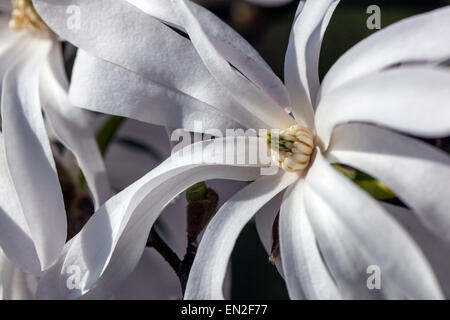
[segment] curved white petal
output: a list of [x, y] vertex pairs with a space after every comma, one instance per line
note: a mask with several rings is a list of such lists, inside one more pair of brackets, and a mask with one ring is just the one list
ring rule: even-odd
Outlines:
[[285, 81], [291, 98], [293, 113], [297, 121], [312, 130], [314, 129], [314, 114], [313, 107], [315, 107], [317, 93], [319, 89], [319, 76], [318, 72], [320, 49], [324, 33], [334, 11], [339, 2], [338, 0], [322, 0], [308, 1], [302, 0], [299, 5], [292, 29], [286, 54], [285, 63]]
[[138, 264], [132, 273], [113, 294], [113, 299], [126, 300], [181, 300], [181, 290], [179, 280], [175, 273], [157, 251], [151, 248], [146, 248]]
[[272, 199], [259, 210], [255, 216], [255, 222], [258, 234], [259, 237], [267, 253], [270, 255], [272, 247], [273, 241], [273, 226], [276, 218], [279, 212], [281, 206], [283, 195], [283, 191], [276, 196]]
[[[16, 32], [9, 29], [8, 24], [9, 20], [9, 16], [1, 14], [0, 15], [0, 80], [2, 80], [6, 72], [11, 66], [15, 64], [18, 59], [26, 54], [27, 54], [28, 41], [30, 38], [30, 36], [23, 32]], [[0, 88], [1, 90], [1, 83]]]
[[[281, 192], [265, 204], [256, 214], [254, 218], [255, 223], [258, 235], [268, 255], [270, 256], [272, 252], [273, 238], [273, 229], [276, 217], [279, 213], [283, 197], [284, 192]], [[275, 265], [278, 271], [282, 277], [284, 277], [282, 268], [281, 264], [281, 260], [278, 256], [275, 261], [272, 261]]]
[[0, 3], [0, 10], [7, 12], [11, 11], [12, 9], [12, 2], [9, 0], [1, 0]]
[[102, 205], [111, 195], [111, 191], [104, 163], [96, 142], [95, 136], [82, 110], [74, 107], [69, 103], [67, 92], [67, 80], [65, 75], [63, 57], [58, 43], [54, 43], [40, 74], [40, 101], [52, 128], [60, 140], [75, 156], [94, 198], [96, 208]]
[[[241, 106], [239, 102], [232, 98], [207, 70], [192, 44], [189, 40], [151, 16], [125, 1], [92, 0], [63, 0], [56, 2], [52, 0], [40, 0], [34, 2], [36, 10], [49, 26], [63, 38], [71, 42], [76, 46], [88, 52], [92, 55], [117, 65], [146, 79], [155, 82], [160, 86], [172, 88], [203, 102], [216, 107], [233, 119], [249, 124], [254, 128], [263, 128], [264, 124]], [[66, 11], [69, 7], [81, 16], [72, 16], [73, 20], [79, 17], [79, 27], [71, 27], [67, 20], [70, 16]], [[94, 96], [95, 92], [91, 89], [82, 91], [78, 89], [78, 94]], [[116, 83], [124, 80], [116, 76], [110, 80]], [[103, 86], [107, 86], [109, 82], [102, 78]], [[170, 54], [160, 54], [165, 51]], [[102, 107], [107, 111], [107, 106]], [[153, 103], [149, 99], [148, 104]]]
[[280, 212], [280, 248], [282, 264], [289, 295], [291, 299], [340, 299], [341, 295], [324, 262], [318, 249], [315, 236], [304, 207], [303, 198], [303, 192], [304, 180], [302, 179], [294, 185], [288, 188], [284, 196]]
[[[79, 50], [73, 71], [70, 92], [71, 102], [78, 106], [96, 111], [117, 115], [159, 125], [163, 125], [173, 128], [182, 128], [192, 131], [198, 130], [195, 125], [196, 121], [201, 121], [203, 130], [214, 129], [224, 130], [230, 128], [250, 127], [258, 123], [246, 121], [251, 115], [236, 114], [237, 122], [233, 120], [214, 106], [206, 103], [178, 90], [141, 77], [118, 66], [90, 55], [84, 51]], [[227, 96], [221, 97], [226, 100]]]
[[375, 74], [349, 82], [326, 95], [322, 97], [316, 113], [316, 130], [326, 149], [333, 129], [336, 125], [351, 122], [368, 122], [402, 131], [411, 134], [426, 137], [438, 137], [450, 135], [450, 108], [447, 107], [447, 103], [450, 99], [450, 71], [443, 68], [415, 67], [404, 67]]
[[8, 259], [0, 249], [0, 300], [33, 300], [35, 297], [35, 293], [38, 279], [35, 276], [25, 273], [12, 263]]
[[209, 224], [203, 236], [193, 265], [190, 274], [186, 289], [184, 298], [189, 300], [194, 299], [223, 299], [223, 292], [222, 288], [227, 267], [234, 245], [242, 229], [249, 220], [253, 217], [256, 212], [281, 191], [298, 179], [298, 174], [293, 174], [280, 172], [274, 176], [264, 176], [260, 178], [240, 191], [221, 207]]
[[[409, 298], [422, 299], [438, 299], [443, 297], [437, 281], [429, 264], [417, 245], [397, 222], [385, 212], [381, 206], [366, 193], [329, 165], [318, 151], [315, 161], [306, 178], [304, 201], [307, 212], [311, 220], [318, 211], [326, 212], [330, 217], [330, 223], [336, 222], [342, 225], [346, 231], [336, 236], [351, 238], [358, 243], [361, 251], [371, 264], [379, 267], [384, 278], [389, 280], [383, 283], [389, 285], [389, 284]], [[335, 241], [339, 241], [338, 237]]]
[[340, 57], [330, 70], [323, 81], [321, 94], [324, 96], [344, 83], [365, 75], [379, 71], [399, 63], [418, 62], [442, 62], [450, 57], [450, 45], [446, 38], [450, 31], [450, 5], [439, 9], [402, 20], [379, 31], [360, 42]]
[[0, 225], [0, 245], [6, 255], [13, 263], [21, 268], [25, 271], [37, 275], [41, 273], [41, 268], [39, 258], [25, 217], [14, 186], [12, 183], [5, 157], [3, 143], [3, 137], [0, 133]]
[[[287, 91], [280, 79], [275, 75], [268, 65], [254, 48], [242, 37], [230, 27], [216, 16], [206, 9], [194, 3], [190, 7], [207, 34], [210, 40], [223, 57], [268, 95], [281, 106], [286, 108], [290, 105]], [[183, 27], [178, 20], [176, 15], [173, 11], [172, 6], [165, 0], [126, 0], [146, 13], [182, 31], [185, 31]]]
[[266, 128], [285, 128], [296, 123], [289, 115], [276, 105], [271, 99], [234, 69], [219, 52], [211, 41], [191, 9], [191, 5], [183, 0], [172, 1], [172, 3], [175, 13], [207, 68], [216, 80], [238, 101], [250, 112], [266, 124]]
[[39, 39], [30, 41], [29, 45], [34, 54], [23, 58], [7, 72], [3, 80], [1, 108], [4, 146], [8, 168], [35, 245], [43, 271], [55, 262], [65, 242], [67, 229], [65, 210], [61, 189], [43, 120], [39, 100], [39, 73], [52, 44], [50, 40]]
[[439, 283], [447, 299], [450, 297], [450, 277], [448, 271], [450, 268], [450, 257], [448, 249], [445, 243], [431, 233], [426, 228], [413, 212], [405, 208], [385, 203], [382, 203], [383, 207], [404, 227], [420, 247], [426, 256], [432, 267], [439, 281]]
[[393, 190], [396, 195], [400, 198], [414, 211], [425, 226], [450, 245], [450, 200], [448, 196], [448, 192], [450, 185], [450, 157], [443, 152], [420, 141], [400, 135], [382, 128], [361, 124], [349, 124], [336, 128], [328, 155], [330, 161], [346, 164], [363, 171], [381, 180]]
[[[65, 249], [59, 260], [41, 279], [38, 290], [38, 298], [77, 298], [81, 296], [85, 298], [103, 298], [111, 296], [124, 279], [131, 274], [142, 254], [151, 228], [165, 206], [177, 195], [196, 182], [217, 178], [247, 181], [256, 179], [261, 173], [258, 164], [252, 165], [232, 166], [217, 162], [213, 164], [198, 164], [197, 159], [202, 156], [209, 161], [218, 152], [223, 152], [222, 146], [217, 144], [217, 140], [202, 142], [195, 145], [203, 148], [199, 150], [192, 146], [188, 146], [179, 153], [195, 148], [193, 157], [186, 156], [176, 160], [174, 155], [142, 178], [106, 202], [87, 223], [79, 234], [66, 244]], [[258, 139], [250, 139], [248, 148], [254, 151], [258, 144]], [[79, 281], [76, 286], [67, 284], [72, 283], [75, 270], [79, 276]]]
[[[339, 219], [333, 212], [332, 209], [313, 192], [309, 192], [304, 205], [308, 204], [307, 215], [312, 227], [320, 250], [328, 268], [339, 289], [339, 292], [343, 299], [365, 299], [404, 298], [404, 296], [395, 292], [390, 286], [390, 281], [383, 281], [380, 290], [368, 290], [367, 281], [369, 274], [367, 274], [367, 268], [372, 265], [376, 265], [373, 259], [367, 255], [360, 245], [359, 241], [353, 237], [349, 236], [349, 229]], [[384, 274], [382, 279], [385, 279]]]

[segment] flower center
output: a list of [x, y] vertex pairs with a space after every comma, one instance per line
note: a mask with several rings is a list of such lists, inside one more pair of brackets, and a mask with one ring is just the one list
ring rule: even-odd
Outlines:
[[277, 133], [267, 133], [267, 143], [271, 149], [271, 157], [273, 162], [283, 169], [289, 172], [301, 172], [308, 166], [314, 146], [314, 141], [312, 133], [307, 129], [298, 125], [294, 125]]
[[13, 8], [10, 21], [9, 22], [9, 27], [14, 30], [20, 31], [25, 30], [35, 33], [40, 32], [46, 32], [51, 31], [44, 22], [39, 16], [35, 10], [31, 0], [12, 0], [12, 4]]

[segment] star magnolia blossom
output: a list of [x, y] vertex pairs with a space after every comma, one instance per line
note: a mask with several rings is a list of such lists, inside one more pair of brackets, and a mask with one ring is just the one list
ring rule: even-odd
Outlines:
[[66, 214], [61, 190], [47, 133], [42, 115], [43, 110], [46, 116], [46, 121], [61, 142], [74, 153], [92, 191], [98, 207], [109, 197], [109, 186], [106, 176], [104, 166], [93, 135], [84, 117], [83, 111], [70, 105], [67, 93], [68, 84], [65, 76], [64, 65], [59, 42], [33, 9], [30, 1], [20, 0], [9, 1], [0, 0], [0, 59], [2, 131], [0, 145], [0, 178], [2, 182], [0, 196], [0, 246], [11, 261], [28, 273], [38, 275], [53, 264], [59, 256], [66, 240], [67, 232]]
[[[46, 22], [60, 35], [86, 51], [79, 54], [71, 90], [72, 100], [78, 105], [115, 114], [142, 118], [145, 122], [162, 114], [149, 104], [168, 106], [173, 111], [182, 111], [166, 121], [191, 130], [193, 120], [204, 120], [208, 128], [229, 118], [247, 128], [281, 129], [280, 141], [310, 139], [305, 150], [307, 166], [284, 162], [300, 149], [285, 143], [286, 150], [274, 155], [289, 172], [281, 170], [275, 175], [261, 176], [262, 163], [232, 165], [215, 157], [221, 150], [221, 143], [235, 138], [222, 138], [195, 144], [193, 160], [199, 154], [205, 159], [216, 158], [215, 163], [181, 162], [177, 153], [106, 203], [92, 218], [81, 232], [66, 245], [62, 257], [41, 279], [38, 290], [39, 297], [88, 298], [108, 296], [134, 268], [142, 253], [150, 228], [169, 201], [193, 183], [214, 178], [253, 181], [222, 206], [205, 231], [188, 281], [185, 299], [223, 298], [222, 288], [226, 268], [235, 242], [244, 225], [256, 214], [263, 242], [270, 246], [270, 230], [279, 208], [280, 259], [277, 264], [283, 274], [291, 298], [356, 298], [371, 297], [396, 298], [442, 298], [442, 292], [432, 268], [418, 245], [385, 208], [332, 167], [331, 163], [342, 163], [359, 169], [383, 181], [409, 206], [422, 224], [448, 245], [450, 241], [449, 199], [446, 195], [450, 173], [450, 159], [446, 154], [410, 137], [393, 131], [424, 137], [449, 136], [450, 130], [448, 102], [450, 98], [450, 73], [437, 65], [450, 57], [450, 45], [445, 38], [450, 30], [450, 8], [444, 8], [403, 20], [376, 33], [354, 46], [337, 61], [320, 85], [317, 71], [321, 41], [327, 25], [338, 2], [329, 0], [301, 1], [295, 19], [286, 55], [285, 88], [250, 46], [209, 12], [188, 1], [131, 0], [123, 1], [65, 1], [35, 0], [36, 8]], [[383, 288], [374, 295], [366, 287], [368, 265], [376, 265], [383, 271]], [[71, 4], [78, 5], [84, 18], [80, 30], [68, 30], [65, 19], [65, 7]], [[70, 276], [67, 271], [72, 264], [81, 268], [83, 277], [79, 289], [69, 291], [64, 284]], [[269, 149], [264, 139], [248, 138], [246, 147], [250, 154], [262, 145]], [[189, 39], [170, 29], [165, 24], [186, 32]], [[95, 83], [97, 91], [88, 90]], [[284, 110], [292, 109], [293, 117]]]

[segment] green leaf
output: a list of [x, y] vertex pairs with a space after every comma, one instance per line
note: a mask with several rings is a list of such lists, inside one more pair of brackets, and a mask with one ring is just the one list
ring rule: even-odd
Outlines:
[[97, 142], [101, 153], [103, 156], [106, 152], [111, 142], [115, 136], [118, 130], [121, 126], [123, 123], [125, 119], [121, 117], [115, 116], [111, 116], [105, 123], [101, 130], [100, 131], [97, 136]]
[[397, 196], [384, 184], [380, 181], [363, 172], [357, 170], [347, 166], [338, 164], [334, 164], [333, 167], [340, 172], [350, 179], [376, 199], [380, 200], [391, 199]]
[[382, 200], [395, 198], [396, 196], [395, 195], [388, 187], [378, 180], [373, 179], [371, 180], [355, 180], [354, 182], [367, 192], [372, 195], [375, 199]]
[[[111, 116], [105, 123], [98, 134], [96, 138], [99, 149], [102, 155], [104, 156], [109, 146], [125, 119], [121, 117], [115, 116]], [[81, 187], [85, 187], [86, 183], [85, 177], [80, 170], [79, 181]]]

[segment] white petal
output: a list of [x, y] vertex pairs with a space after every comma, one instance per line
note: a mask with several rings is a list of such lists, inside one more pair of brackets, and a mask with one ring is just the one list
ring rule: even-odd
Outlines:
[[316, 102], [316, 96], [320, 86], [318, 70], [320, 50], [324, 33], [335, 8], [340, 1], [334, 0], [322, 0], [308, 1], [302, 0], [299, 5], [291, 33], [285, 61], [285, 80], [292, 102], [292, 107], [293, 113], [297, 121], [312, 130], [314, 127], [314, 113], [313, 108]]
[[450, 282], [448, 270], [450, 269], [450, 256], [448, 253], [448, 247], [425, 228], [423, 224], [412, 211], [398, 206], [382, 203], [383, 207], [406, 229], [423, 251], [431, 265], [438, 279], [447, 299], [450, 297]]
[[429, 264], [417, 245], [396, 221], [385, 212], [381, 206], [366, 193], [328, 164], [321, 154], [317, 153], [315, 161], [306, 178], [305, 191], [305, 207], [311, 219], [317, 211], [322, 210], [335, 218], [330, 218], [330, 224], [334, 220], [343, 226], [347, 232], [339, 235], [341, 237], [349, 237], [358, 243], [361, 250], [370, 263], [379, 267], [384, 278], [395, 288], [408, 297], [418, 299], [437, 299], [442, 297], [441, 291], [431, 268]]
[[[208, 104], [178, 90], [141, 77], [137, 74], [128, 71], [116, 65], [94, 57], [81, 50], [79, 50], [73, 72], [70, 91], [71, 102], [78, 106], [88, 108], [92, 110], [131, 118], [150, 123], [176, 128], [182, 128], [192, 131], [196, 130], [195, 122], [200, 120], [204, 130], [213, 129], [224, 130], [230, 128], [252, 127], [258, 123], [245, 121], [251, 116], [240, 113], [233, 115], [238, 119], [239, 123], [233, 120], [213, 105]], [[223, 101], [227, 101], [228, 97], [222, 96]]]
[[450, 6], [446, 7], [399, 21], [377, 32], [360, 42], [342, 56], [330, 70], [323, 81], [322, 90], [322, 95], [327, 95], [330, 91], [347, 82], [368, 74], [373, 73], [402, 62], [440, 62], [450, 57], [450, 45], [446, 38], [450, 31]]
[[294, 120], [261, 91], [236, 71], [225, 59], [216, 48], [203, 29], [203, 28], [190, 8], [190, 5], [183, 0], [178, 0], [172, 3], [174, 7], [174, 11], [182, 25], [188, 34], [193, 44], [207, 68], [217, 81], [238, 101], [250, 112], [256, 117], [267, 124], [266, 128], [284, 128], [289, 126], [295, 124]]
[[[34, 2], [37, 10], [51, 28], [63, 38], [71, 42], [76, 46], [97, 57], [117, 65], [139, 75], [139, 77], [156, 82], [159, 86], [172, 88], [219, 109], [234, 119], [241, 119], [244, 124], [251, 123], [253, 128], [263, 128], [264, 124], [247, 111], [234, 99], [223, 88], [210, 74], [190, 41], [167, 26], [125, 1], [117, 1], [113, 2], [106, 0], [60, 0], [57, 5], [52, 1], [40, 0]], [[76, 6], [80, 15], [80, 28], [71, 28], [67, 21], [68, 16], [66, 8]], [[94, 96], [95, 92], [90, 88], [82, 87], [85, 91], [78, 90], [78, 94], [83, 95]], [[115, 84], [121, 84], [115, 76], [111, 89], [115, 89]], [[102, 78], [103, 86], [107, 86], [110, 82]], [[165, 51], [170, 54], [160, 54]], [[107, 111], [107, 106], [102, 107]], [[148, 104], [153, 103], [149, 99]]]
[[[29, 35], [22, 32], [16, 32], [8, 28], [9, 17], [5, 15], [0, 15], [0, 40], [1, 38], [0, 47], [0, 80], [3, 79], [4, 75], [9, 68], [22, 56], [27, 55], [28, 40], [30, 39]], [[0, 88], [1, 90], [1, 83]]]
[[[208, 35], [211, 41], [224, 58], [267, 94], [281, 106], [288, 107], [290, 103], [287, 91], [281, 81], [273, 72], [268, 65], [254, 48], [242, 37], [230, 27], [216, 16], [206, 9], [193, 3], [190, 7]], [[172, 6], [165, 0], [126, 0], [146, 13], [184, 32], [185, 30], [178, 20], [176, 15], [173, 11]]]
[[[308, 192], [308, 199], [303, 199], [308, 206], [307, 214], [315, 235], [320, 251], [333, 278], [335, 280], [343, 299], [363, 299], [404, 298], [405, 296], [394, 292], [390, 286], [390, 281], [383, 281], [380, 290], [368, 290], [367, 284], [367, 280], [369, 276], [366, 271], [369, 265], [377, 265], [371, 257], [367, 255], [356, 238], [349, 236], [350, 233], [348, 229], [333, 212], [332, 208], [327, 205], [316, 193]], [[386, 280], [383, 273], [381, 280]]]
[[349, 122], [368, 122], [402, 131], [411, 134], [426, 137], [438, 137], [450, 135], [450, 109], [446, 104], [450, 99], [450, 72], [442, 68], [412, 67], [404, 67], [375, 74], [349, 82], [324, 96], [320, 102], [316, 115], [316, 130], [326, 149], [328, 145], [332, 130], [336, 125]]
[[65, 76], [64, 65], [61, 51], [58, 43], [54, 43], [46, 62], [43, 66], [40, 76], [40, 97], [41, 103], [49, 119], [50, 125], [60, 140], [75, 156], [90, 189], [94, 197], [96, 209], [103, 204], [111, 195], [111, 190], [102, 157], [98, 148], [94, 134], [82, 110], [72, 106], [68, 100], [67, 89], [67, 80]]
[[304, 180], [302, 179], [286, 191], [282, 204], [280, 214], [280, 247], [281, 257], [285, 278], [289, 293], [290, 299], [340, 299], [341, 296], [322, 258], [316, 243], [316, 239], [310, 223], [306, 213], [303, 201], [303, 190]]
[[379, 179], [389, 186], [399, 198], [403, 200], [418, 216], [421, 222], [450, 246], [450, 200], [448, 196], [448, 191], [450, 187], [450, 157], [441, 151], [417, 140], [406, 137], [378, 127], [360, 124], [350, 124], [337, 128], [333, 136], [333, 141], [328, 154], [330, 161], [346, 164], [361, 170]]
[[184, 298], [189, 300], [208, 299], [224, 299], [222, 289], [226, 270], [234, 245], [242, 229], [253, 216], [256, 212], [281, 191], [298, 179], [298, 175], [280, 172], [275, 176], [264, 176], [244, 188], [221, 207], [209, 224], [203, 236], [193, 265], [189, 277]]
[[283, 197], [283, 192], [281, 192], [261, 208], [255, 216], [255, 221], [258, 234], [263, 245], [267, 253], [270, 255], [272, 247], [273, 241], [273, 226], [280, 209]]
[[0, 0], [0, 10], [7, 12], [12, 10], [12, 2], [9, 0]]
[[35, 293], [38, 279], [34, 276], [25, 273], [12, 263], [8, 259], [0, 249], [0, 300], [31, 300], [35, 298]]
[[3, 141], [3, 136], [0, 134], [0, 225], [0, 245], [6, 255], [13, 263], [27, 272], [39, 275], [41, 271], [40, 261], [35, 248], [29, 228], [9, 173], [4, 152]]
[[[84, 298], [104, 298], [112, 295], [123, 280], [130, 275], [142, 255], [151, 227], [163, 209], [174, 197], [193, 184], [198, 182], [216, 178], [247, 181], [253, 180], [260, 175], [260, 168], [256, 165], [239, 167], [220, 164], [199, 164], [195, 161], [200, 154], [209, 160], [216, 152], [222, 152], [222, 148], [215, 144], [219, 139], [212, 141], [201, 142], [196, 146], [203, 146], [203, 150], [194, 150], [196, 156], [177, 159], [173, 156], [129, 187], [106, 202], [87, 223], [79, 234], [66, 244], [65, 249], [57, 264], [48, 271], [41, 279], [38, 291], [39, 298], [78, 298], [84, 294]], [[80, 281], [77, 287], [67, 285], [73, 278], [73, 269], [78, 272]], [[258, 140], [254, 139], [250, 143], [250, 149], [257, 147]]]
[[151, 248], [146, 248], [138, 264], [132, 273], [114, 293], [113, 298], [121, 300], [125, 299], [128, 300], [171, 300], [181, 300], [181, 290], [179, 281], [174, 271], [170, 268], [168, 264], [157, 251]]
[[[268, 202], [256, 213], [255, 218], [255, 222], [258, 235], [268, 255], [272, 254], [271, 253], [273, 242], [273, 229], [275, 220], [279, 212], [281, 205], [283, 197], [284, 192], [280, 192], [280, 193]], [[282, 277], [284, 277], [280, 258], [277, 258], [274, 263], [278, 271]]]
[[39, 39], [28, 43], [35, 53], [31, 56], [22, 59], [8, 71], [3, 80], [2, 101], [2, 119], [4, 146], [8, 168], [31, 233], [41, 264], [42, 269], [48, 268], [57, 258], [65, 242], [67, 229], [63, 198], [42, 116], [39, 100], [39, 71], [51, 47], [51, 41]]

